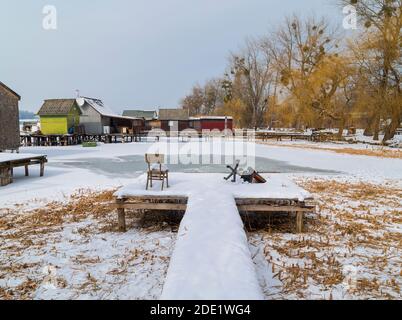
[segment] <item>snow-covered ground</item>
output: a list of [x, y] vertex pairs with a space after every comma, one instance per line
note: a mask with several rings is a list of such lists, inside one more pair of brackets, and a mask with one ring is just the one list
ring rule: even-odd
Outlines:
[[249, 238], [251, 251], [257, 268], [260, 282], [267, 299], [402, 299], [402, 275], [401, 266], [402, 246], [401, 242], [402, 218], [402, 189], [391, 183], [372, 184], [361, 181], [318, 178], [299, 178], [298, 182], [311, 191], [318, 201], [318, 215], [309, 215], [307, 221], [307, 231], [301, 235], [289, 233], [287, 222], [280, 221], [270, 230], [258, 230], [250, 234]]
[[281, 175], [268, 175], [263, 177], [270, 182], [263, 184], [254, 184], [226, 181], [223, 174], [197, 174], [197, 178], [191, 173], [175, 173], [170, 182], [172, 187], [163, 191], [156, 187], [152, 190], [143, 190], [147, 179], [144, 174], [133, 183], [118, 190], [115, 195], [121, 198], [133, 196], [179, 196], [188, 198], [187, 209], [179, 230], [177, 241], [162, 295], [162, 299], [215, 299], [219, 300], [232, 299], [261, 299], [262, 295], [252, 261], [243, 225], [234, 198], [296, 199], [302, 201], [312, 196], [308, 193]]
[[[354, 135], [350, 135], [346, 136], [346, 140], [356, 142], [362, 143], [377, 144], [381, 144], [384, 138], [384, 135], [379, 135], [379, 139], [378, 141], [374, 141], [372, 136], [364, 136], [364, 130], [360, 129], [358, 129]], [[393, 139], [388, 142], [391, 144], [395, 144], [395, 143], [399, 144], [402, 143], [402, 135], [399, 134], [395, 135]]]
[[[30, 177], [24, 177], [23, 167], [15, 169], [14, 183], [0, 189], [0, 298], [14, 298], [18, 297], [44, 299], [76, 298], [119, 299], [152, 299], [160, 297], [170, 259], [176, 240], [176, 229], [162, 222], [157, 229], [132, 222], [127, 234], [120, 234], [112, 227], [115, 222], [115, 213], [103, 208], [102, 219], [98, 215], [98, 205], [86, 202], [73, 210], [71, 206], [80, 198], [70, 197], [80, 189], [83, 194], [89, 189], [96, 192], [105, 192], [132, 183], [146, 168], [142, 161], [131, 170], [126, 158], [136, 156], [143, 157], [152, 143], [103, 144], [95, 148], [82, 148], [82, 146], [22, 148], [21, 153], [46, 154], [49, 160], [44, 177], [39, 177], [39, 168], [32, 167]], [[299, 167], [300, 171], [282, 174], [284, 178], [296, 181], [314, 195], [320, 203], [319, 217], [308, 217], [306, 234], [297, 235], [264, 229], [248, 233], [250, 247], [260, 285], [266, 298], [374, 298], [382, 295], [364, 293], [366, 287], [382, 290], [385, 297], [400, 298], [401, 277], [400, 260], [402, 253], [400, 238], [402, 229], [401, 215], [402, 159], [335, 153], [325, 149], [321, 150], [296, 147], [279, 145], [255, 145], [255, 156]], [[363, 184], [379, 188], [377, 198], [353, 197], [347, 196], [348, 186]], [[345, 290], [348, 268], [362, 276], [358, 287], [363, 293]], [[65, 204], [59, 221], [43, 225], [42, 215], [57, 212]], [[385, 249], [387, 262], [382, 261], [383, 268], [372, 267]], [[331, 278], [328, 282], [311, 275], [317, 270]], [[373, 214], [381, 220], [372, 221], [369, 217]], [[189, 151], [192, 143], [183, 144]], [[305, 279], [306, 283], [296, 283], [300, 279]], [[292, 283], [290, 275], [298, 279]], [[79, 220], [75, 215], [76, 211], [80, 213]], [[61, 202], [52, 206], [53, 201]], [[317, 258], [312, 258], [312, 250]], [[389, 287], [384, 289], [388, 280]]]
[[[79, 166], [66, 166], [65, 163], [85, 162], [91, 159], [107, 159], [113, 166], [118, 167], [125, 163], [123, 157], [136, 155], [143, 157], [153, 143], [133, 143], [131, 144], [107, 144], [94, 148], [84, 148], [80, 146], [62, 147], [26, 147], [21, 149], [21, 153], [44, 154], [48, 156], [49, 163], [45, 170], [45, 177], [39, 178], [39, 167], [32, 167], [30, 177], [25, 178], [23, 169], [16, 169], [14, 183], [1, 189], [0, 196], [0, 206], [5, 206], [29, 202], [33, 204], [41, 200], [61, 200], [79, 188], [93, 188], [99, 190], [121, 186], [131, 182], [133, 178], [143, 173], [146, 167], [144, 162], [142, 169], [131, 171], [127, 168], [126, 174], [117, 174], [113, 175], [100, 169], [84, 169]], [[390, 179], [400, 183], [402, 176], [401, 159], [381, 159], [377, 157], [353, 156], [346, 154], [336, 154], [326, 151], [295, 148], [289, 147], [270, 145], [266, 146], [256, 144], [256, 156], [285, 162], [290, 165], [326, 170], [338, 171], [344, 175], [379, 181]]]

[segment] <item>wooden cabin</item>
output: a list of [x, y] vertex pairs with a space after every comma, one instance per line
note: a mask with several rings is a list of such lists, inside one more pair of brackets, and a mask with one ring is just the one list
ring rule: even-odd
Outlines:
[[0, 82], [0, 151], [11, 150], [18, 150], [20, 146], [20, 140], [19, 117], [19, 107], [18, 105], [21, 98], [19, 95], [7, 86], [4, 83]]
[[156, 111], [142, 110], [124, 110], [123, 112], [123, 116], [137, 118], [141, 118], [145, 120], [144, 130], [147, 131], [151, 130], [155, 128], [160, 128], [160, 123], [158, 120], [158, 116]]
[[41, 129], [41, 133], [45, 135], [60, 135], [71, 134], [75, 133], [77, 127], [79, 126], [81, 111], [75, 99], [50, 99], [44, 101], [44, 103], [38, 112], [38, 114], [40, 117]]
[[179, 132], [189, 128], [189, 115], [188, 110], [180, 109], [160, 109], [159, 112], [158, 119], [161, 125], [161, 129], [167, 133], [174, 132]]
[[80, 124], [84, 129], [84, 133], [96, 135], [106, 134], [127, 133], [132, 133], [132, 134], [141, 132], [144, 128], [145, 122], [144, 118], [139, 117], [123, 116], [116, 114], [113, 110], [108, 107], [99, 99], [84, 97], [79, 97], [77, 102], [81, 110]]

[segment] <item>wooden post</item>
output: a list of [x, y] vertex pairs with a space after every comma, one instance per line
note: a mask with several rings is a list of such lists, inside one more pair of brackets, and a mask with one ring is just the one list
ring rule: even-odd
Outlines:
[[40, 164], [40, 175], [41, 177], [44, 176], [44, 170], [45, 162], [42, 160]]
[[304, 212], [302, 211], [300, 211], [296, 213], [296, 232], [298, 233], [302, 233], [303, 231], [303, 226]]
[[28, 165], [27, 163], [25, 166], [25, 176], [29, 176], [29, 172]]
[[126, 232], [126, 226], [125, 213], [125, 209], [123, 208], [119, 208], [117, 209], [118, 215], [118, 227], [120, 232]]
[[8, 167], [3, 167], [1, 168], [0, 169], [0, 186], [5, 186], [11, 183], [12, 183], [12, 173], [10, 168]]

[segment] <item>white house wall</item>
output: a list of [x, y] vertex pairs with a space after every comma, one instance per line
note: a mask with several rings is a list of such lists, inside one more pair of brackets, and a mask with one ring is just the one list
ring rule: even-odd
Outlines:
[[103, 129], [102, 118], [100, 114], [90, 106], [86, 103], [85, 105], [80, 108], [82, 112], [82, 114], [80, 117], [80, 125], [84, 126], [86, 135], [87, 134], [103, 134]]

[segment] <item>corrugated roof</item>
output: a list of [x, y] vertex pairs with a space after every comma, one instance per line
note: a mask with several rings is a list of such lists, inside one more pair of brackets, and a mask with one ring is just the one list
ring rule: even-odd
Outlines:
[[18, 97], [19, 101], [21, 98], [22, 97], [6, 85], [0, 81], [0, 85], [7, 90], [13, 94], [17, 97]]
[[140, 118], [136, 117], [122, 116], [115, 113], [112, 109], [108, 107], [103, 104], [102, 100], [91, 98], [85, 97], [81, 97], [81, 99], [84, 99], [86, 103], [90, 105], [93, 108], [100, 114], [103, 116], [107, 117], [124, 119], [133, 120], [137, 120]]
[[124, 110], [123, 115], [124, 116], [134, 117], [139, 118], [143, 118], [147, 120], [151, 120], [156, 118], [156, 115], [157, 117], [156, 111], [140, 110]]
[[[69, 114], [71, 110], [76, 104], [75, 105], [76, 101], [75, 99], [49, 99], [44, 101], [44, 103], [38, 112], [38, 115], [42, 116], [43, 115], [65, 115]], [[81, 112], [79, 108], [77, 109]]]
[[188, 110], [180, 109], [160, 109], [158, 119], [163, 121], [164, 120], [177, 120], [175, 121], [182, 120], [187, 120], [189, 119], [189, 115]]

